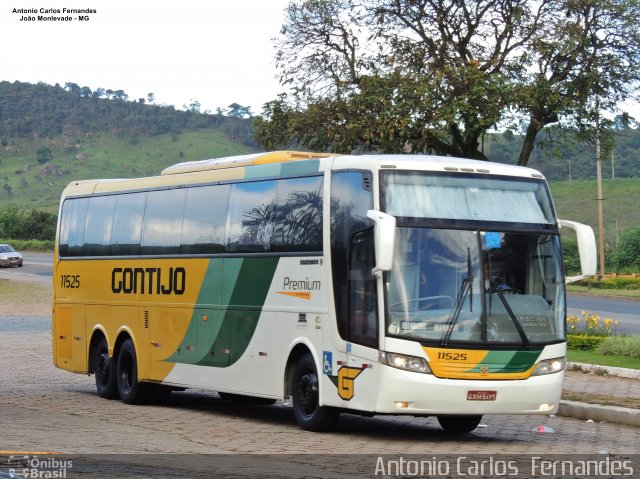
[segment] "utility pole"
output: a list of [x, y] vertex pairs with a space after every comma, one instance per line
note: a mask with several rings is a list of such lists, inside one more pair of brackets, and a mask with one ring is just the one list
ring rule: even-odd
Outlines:
[[611, 152], [611, 175], [612, 179], [615, 179], [615, 172], [614, 153], [614, 149], [612, 145]]
[[600, 276], [603, 280], [605, 273], [604, 241], [603, 201], [602, 182], [602, 169], [601, 165], [602, 161], [601, 157], [600, 138], [600, 133], [599, 112], [597, 112], [596, 128], [595, 135], [596, 159], [597, 187], [598, 216], [599, 236], [599, 250]]

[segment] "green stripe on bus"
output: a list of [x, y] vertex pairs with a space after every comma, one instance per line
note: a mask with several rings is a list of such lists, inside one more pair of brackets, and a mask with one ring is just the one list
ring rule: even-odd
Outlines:
[[490, 373], [514, 373], [527, 371], [535, 362], [543, 350], [534, 350], [532, 351], [491, 351], [484, 357], [482, 361], [473, 368], [467, 371], [473, 373], [480, 373], [483, 367], [488, 368]]
[[[188, 329], [182, 342], [178, 348], [166, 361], [210, 366], [225, 367], [235, 363], [245, 351], [254, 333], [278, 263], [279, 258], [227, 258], [211, 260], [198, 297], [198, 303], [214, 306], [202, 308], [196, 306]], [[202, 320], [203, 314], [208, 317], [207, 321]]]

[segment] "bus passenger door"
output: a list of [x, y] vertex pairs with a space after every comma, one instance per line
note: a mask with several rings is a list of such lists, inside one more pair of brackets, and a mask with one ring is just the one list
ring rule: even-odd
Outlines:
[[372, 270], [375, 263], [374, 251], [373, 230], [369, 229], [356, 234], [352, 241], [348, 261], [348, 291], [349, 317], [348, 322], [347, 367], [341, 379], [341, 398], [349, 400], [349, 407], [364, 410], [373, 410], [375, 406], [375, 394], [377, 383], [378, 340], [378, 297], [376, 289], [377, 285]]

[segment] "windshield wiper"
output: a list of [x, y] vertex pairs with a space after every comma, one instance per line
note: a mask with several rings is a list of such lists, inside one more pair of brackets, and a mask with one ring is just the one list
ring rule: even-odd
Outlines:
[[529, 347], [530, 342], [520, 322], [510, 306], [507, 301], [504, 294], [500, 288], [496, 283], [492, 282], [491, 287], [492, 292], [495, 292], [498, 297], [506, 310], [509, 317], [512, 321], [516, 327], [517, 331], [520, 336], [525, 347]]
[[[468, 293], [473, 294], [473, 282], [474, 278], [472, 270], [471, 261], [470, 248], [467, 248], [467, 275], [462, 284], [456, 302], [455, 307], [450, 316], [447, 322], [447, 330], [441, 342], [442, 346], [447, 346], [461, 312], [463, 305]], [[473, 301], [471, 299], [470, 304], [470, 311], [472, 311], [472, 305]]]

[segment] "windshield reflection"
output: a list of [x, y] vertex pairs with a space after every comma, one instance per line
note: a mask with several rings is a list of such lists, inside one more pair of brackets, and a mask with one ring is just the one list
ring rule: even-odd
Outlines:
[[554, 235], [399, 227], [397, 233], [394, 266], [385, 276], [388, 303], [387, 334], [445, 345], [458, 342], [516, 343], [525, 345], [562, 340], [564, 336], [564, 286], [561, 271], [559, 239]]

